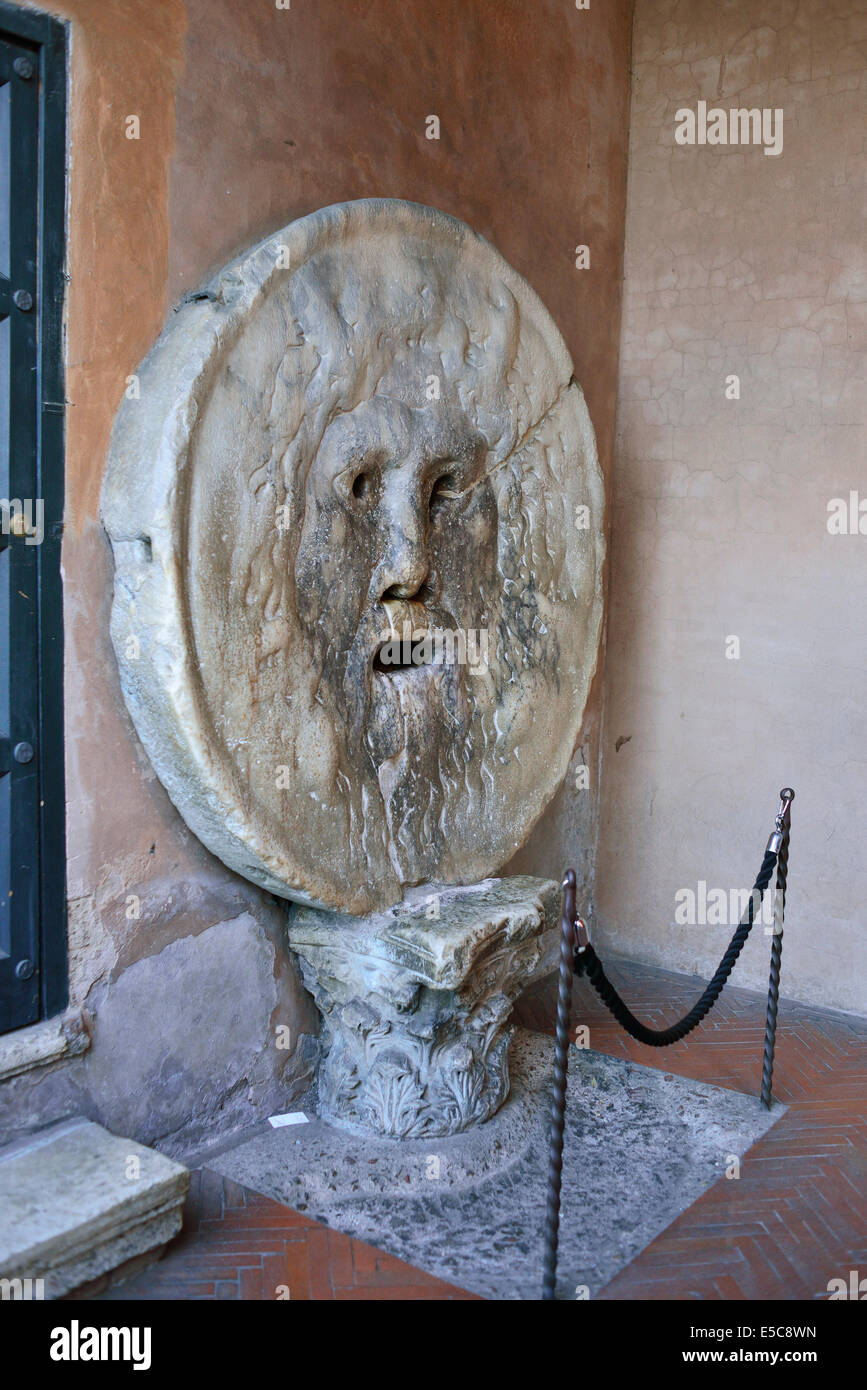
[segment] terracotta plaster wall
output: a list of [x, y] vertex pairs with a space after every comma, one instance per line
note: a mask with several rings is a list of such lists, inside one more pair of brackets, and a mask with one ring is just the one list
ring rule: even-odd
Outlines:
[[[263, 0], [61, 0], [41, 7], [70, 21], [70, 184], [67, 325], [67, 483], [64, 539], [68, 875], [72, 1004], [87, 1009], [94, 1040], [87, 1054], [0, 1085], [0, 1129], [7, 1133], [82, 1110], [117, 1130], [177, 1151], [288, 1103], [310, 1070], [315, 1017], [280, 949], [281, 908], [215, 860], [187, 831], [152, 771], [123, 706], [108, 630], [112, 566], [97, 507], [111, 423], [127, 382], [176, 303], [242, 248], [326, 203], [373, 195], [402, 197], [441, 207], [482, 231], [529, 280], [551, 309], [571, 349], [608, 471], [613, 441], [624, 215], [630, 0], [578, 11], [570, 0], [404, 0], [293, 0], [289, 10]], [[562, 792], [514, 867], [558, 876], [566, 857], [575, 859], [589, 888], [595, 842], [601, 680], [596, 679], [578, 761], [591, 765], [591, 790]], [[591, 247], [591, 270], [575, 270], [575, 246]], [[426, 117], [440, 116], [441, 140], [425, 139]], [[126, 139], [126, 117], [139, 116], [139, 139]], [[277, 1049], [279, 1029], [288, 1027], [293, 1049]]]
[[[676, 923], [677, 892], [749, 887], [758, 869], [782, 784], [796, 787], [782, 987], [791, 997], [857, 1011], [867, 1010], [864, 911], [867, 886], [864, 851], [867, 676], [865, 671], [867, 535], [831, 535], [827, 503], [856, 489], [867, 500], [865, 358], [867, 315], [864, 221], [867, 61], [867, 6], [847, 0], [636, 0], [623, 331], [615, 480], [597, 917], [605, 948], [671, 968], [712, 973], [733, 927]], [[783, 153], [767, 157], [759, 147], [676, 145], [674, 113], [705, 99], [710, 106], [783, 109]], [[757, 932], [736, 972], [738, 982], [761, 987], [767, 980], [769, 936]], [[728, 375], [740, 377], [740, 399], [725, 398]], [[726, 659], [726, 640], [740, 638], [739, 659]]]
[[[149, 766], [123, 705], [108, 629], [112, 581], [111, 553], [97, 513], [111, 424], [128, 379], [158, 334], [171, 305], [169, 188], [176, 138], [176, 90], [184, 74], [187, 15], [178, 0], [66, 0], [45, 8], [70, 22], [68, 272], [66, 315], [66, 483], [63, 551], [70, 1005], [83, 1011], [93, 1042], [86, 1053], [0, 1084], [0, 1133], [3, 1137], [76, 1113], [86, 1113], [119, 1132], [178, 1151], [288, 1104], [310, 1071], [317, 1020], [282, 949], [282, 914], [268, 897], [224, 868], [188, 833]], [[139, 117], [140, 138], [126, 139], [126, 119]]]

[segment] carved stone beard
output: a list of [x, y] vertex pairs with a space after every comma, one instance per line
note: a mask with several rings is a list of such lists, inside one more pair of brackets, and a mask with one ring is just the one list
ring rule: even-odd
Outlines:
[[373, 673], [367, 743], [376, 772], [388, 828], [388, 852], [396, 875], [402, 883], [412, 884], [431, 877], [434, 864], [448, 854], [448, 846], [442, 844], [442, 818], [446, 797], [439, 741], [432, 732], [446, 724], [450, 747], [471, 749], [473, 712], [464, 668], [455, 664], [424, 667], [390, 676]]
[[[333, 708], [336, 727], [345, 728], [348, 734], [340, 750], [340, 786], [350, 798], [351, 853], [370, 853], [366, 843], [371, 820], [370, 797], [379, 801], [389, 860], [400, 882], [409, 885], [431, 878], [434, 864], [448, 857], [449, 845], [443, 843], [442, 822], [448, 793], [454, 796], [473, 757], [476, 704], [464, 665], [437, 663], [387, 674], [374, 669], [374, 656], [389, 630], [383, 609], [378, 605], [363, 614], [349, 652], [339, 653], [334, 642], [321, 641], [321, 627], [308, 634], [314, 642], [319, 697]], [[413, 631], [459, 631], [457, 622], [441, 603], [401, 605]], [[448, 731], [448, 754], [444, 757], [440, 740], [443, 728]], [[402, 620], [396, 634], [402, 638]]]

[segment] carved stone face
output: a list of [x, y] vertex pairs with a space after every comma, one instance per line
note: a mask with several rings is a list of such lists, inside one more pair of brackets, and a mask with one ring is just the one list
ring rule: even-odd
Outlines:
[[[487, 447], [466, 416], [440, 401], [416, 408], [391, 396], [378, 396], [335, 418], [326, 431], [307, 478], [305, 514], [295, 567], [297, 609], [335, 708], [341, 710], [351, 741], [365, 745], [377, 770], [405, 748], [412, 729], [424, 718], [438, 718], [457, 728], [466, 723], [465, 665], [436, 658], [435, 642], [426, 653], [424, 638], [439, 633], [486, 629], [485, 592], [496, 588], [497, 509], [486, 475]], [[341, 554], [340, 584], [330, 582], [330, 555]]]
[[[229, 864], [279, 893], [356, 912], [386, 906], [421, 881], [471, 882], [501, 867], [522, 841], [566, 772], [595, 663], [600, 615], [602, 489], [589, 421], [564, 345], [536, 297], [486, 242], [445, 216], [406, 203], [344, 204], [294, 224], [221, 274], [210, 300], [183, 310], [142, 368], [141, 401], [125, 403], [116, 428], [103, 505], [118, 568], [112, 628], [128, 704], [160, 777], [192, 827]], [[141, 656], [125, 656], [133, 630]]]

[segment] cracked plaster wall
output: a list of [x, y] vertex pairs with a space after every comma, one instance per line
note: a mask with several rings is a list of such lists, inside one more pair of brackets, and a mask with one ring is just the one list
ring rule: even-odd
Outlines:
[[[867, 6], [849, 0], [638, 0], [635, 9], [623, 324], [617, 428], [597, 902], [597, 927], [605, 949], [672, 969], [711, 974], [732, 931], [731, 925], [676, 925], [676, 893], [683, 888], [751, 886], [784, 783], [796, 787], [782, 991], [803, 1001], [867, 1011], [864, 917], [867, 877], [864, 860], [867, 680], [865, 673], [867, 535], [830, 535], [826, 526], [830, 498], [867, 497], [865, 353], [867, 345], [867, 273], [864, 254], [865, 92], [867, 85]], [[773, 158], [758, 148], [675, 144], [675, 111], [705, 99], [709, 106], [783, 108], [784, 152]], [[733, 982], [761, 988], [767, 981], [769, 937], [758, 932], [738, 965]], [[725, 399], [727, 375], [740, 377], [740, 400]], [[740, 659], [725, 659], [729, 636], [740, 637]]]

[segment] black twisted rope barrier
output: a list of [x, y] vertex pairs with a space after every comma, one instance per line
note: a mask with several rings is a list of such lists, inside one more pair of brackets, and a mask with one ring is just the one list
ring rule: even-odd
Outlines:
[[683, 1039], [704, 1019], [718, 999], [748, 937], [776, 865], [777, 871], [770, 975], [763, 1056], [761, 1103], [770, 1109], [781, 963], [784, 907], [787, 877], [791, 803], [795, 794], [789, 787], [781, 790], [781, 807], [745, 912], [716, 971], [697, 1002], [680, 1021], [662, 1030], [648, 1028], [633, 1014], [609, 980], [587, 936], [585, 924], [575, 911], [576, 877], [571, 869], [564, 875], [555, 1056], [544, 1233], [543, 1300], [554, 1300], [558, 1243], [572, 982], [575, 975], [586, 975], [607, 1008], [630, 1036], [649, 1046], [664, 1047]]
[[665, 1029], [652, 1029], [640, 1022], [627, 1006], [607, 977], [591, 943], [579, 949], [575, 973], [585, 974], [603, 1002], [622, 1027], [636, 1040], [649, 1046], [664, 1047], [683, 1039], [701, 1022], [716, 1002], [731, 973], [752, 928], [756, 911], [761, 903], [777, 861], [777, 852], [767, 850], [751, 894], [745, 915], [735, 932], [717, 970], [693, 1008], [678, 1022]]

